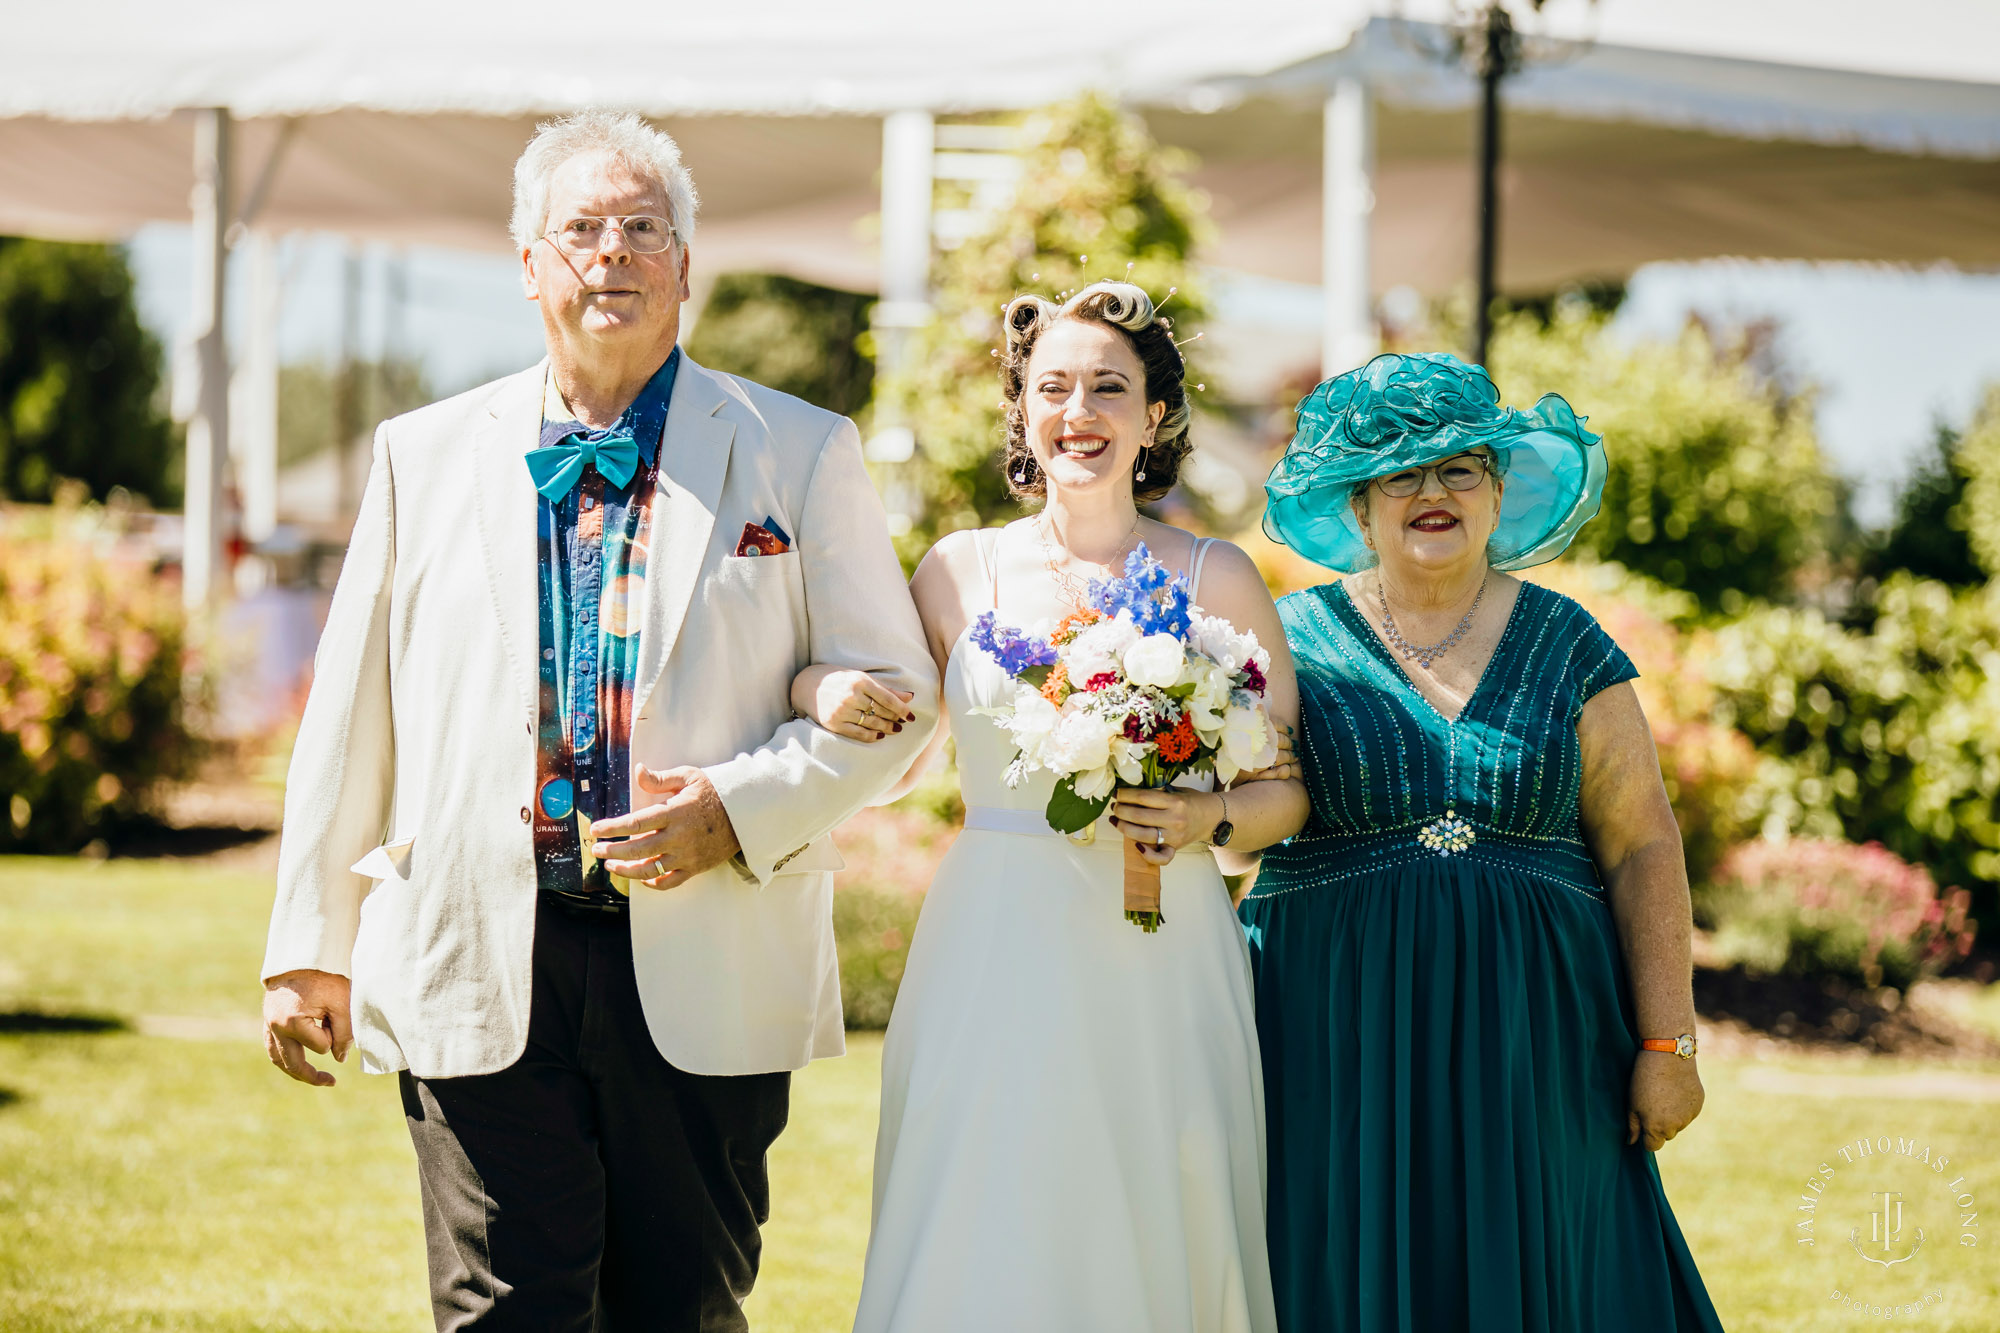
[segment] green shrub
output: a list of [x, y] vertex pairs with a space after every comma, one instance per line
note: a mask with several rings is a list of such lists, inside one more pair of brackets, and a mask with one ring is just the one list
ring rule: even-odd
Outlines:
[[842, 886], [835, 892], [833, 909], [846, 1027], [859, 1031], [886, 1028], [904, 971], [909, 946], [923, 899], [922, 894], [860, 886]]
[[1761, 759], [1743, 735], [1713, 721], [1713, 693], [1702, 666], [1708, 655], [1709, 633], [1695, 624], [1695, 599], [1614, 563], [1570, 559], [1529, 570], [1524, 576], [1573, 598], [1589, 610], [1627, 654], [1641, 674], [1635, 684], [1657, 749], [1664, 783], [1680, 828], [1690, 882], [1699, 888], [1727, 849], [1756, 832], [1757, 807], [1750, 798]]
[[161, 408], [161, 348], [139, 321], [133, 277], [122, 251], [114, 246], [0, 237], [0, 498], [40, 503], [54, 499], [65, 479], [79, 481], [100, 500], [120, 485], [162, 503], [177, 501], [180, 487], [178, 433]]
[[0, 850], [71, 851], [135, 813], [152, 784], [189, 773], [198, 749], [184, 718], [185, 624], [177, 587], [103, 553], [98, 543], [112, 537], [100, 511], [59, 510], [37, 514], [16, 510], [0, 518], [0, 783], [7, 805], [0, 813]]
[[2000, 881], [2000, 582], [1961, 591], [1899, 573], [1886, 581], [1877, 595], [1872, 633], [1845, 629], [1811, 609], [1765, 607], [1718, 631], [1707, 673], [1716, 690], [1716, 719], [1740, 730], [1770, 759], [1752, 796], [1766, 831], [1881, 842], [1898, 855], [1928, 867], [1942, 880], [1977, 889], [1982, 917], [1993, 909], [1992, 891]]
[[1783, 597], [1791, 591], [1795, 575], [1825, 552], [1828, 531], [1840, 512], [1840, 490], [1815, 441], [1809, 402], [1788, 398], [1739, 351], [1717, 346], [1696, 326], [1674, 343], [1626, 345], [1613, 334], [1603, 314], [1561, 310], [1546, 326], [1528, 314], [1505, 318], [1497, 330], [1489, 360], [1506, 402], [1528, 404], [1545, 392], [1561, 393], [1605, 440], [1610, 466], [1600, 517], [1580, 531], [1576, 546], [1694, 595], [1705, 609], [1735, 613], [1753, 599]]
[[1018, 293], [1033, 292], [1052, 297], [1102, 278], [1127, 278], [1145, 287], [1177, 327], [1199, 328], [1202, 314], [1192, 256], [1199, 241], [1203, 204], [1181, 178], [1184, 158], [1154, 143], [1139, 120], [1098, 96], [1088, 95], [1023, 117], [1021, 171], [1013, 202], [993, 216], [984, 232], [945, 252], [937, 264], [933, 319], [917, 333], [904, 364], [876, 381], [876, 420], [908, 424], [917, 434], [918, 452], [894, 477], [917, 501], [910, 531], [898, 540], [902, 554], [912, 566], [941, 534], [1019, 514], [997, 463], [1005, 438], [995, 349], [1001, 347], [1001, 308]]
[[1966, 480], [1963, 499], [1952, 521], [1964, 530], [1975, 558], [1988, 577], [2000, 577], [2000, 384], [1989, 386], [1979, 408], [1954, 449], [1954, 461]]
[[866, 405], [873, 384], [874, 362], [860, 347], [871, 297], [768, 273], [725, 273], [718, 278], [701, 309], [688, 343], [688, 353], [704, 366], [745, 377], [843, 415], [853, 415]]
[[1967, 956], [1976, 928], [1967, 918], [1969, 893], [1957, 888], [1940, 897], [1931, 875], [1876, 844], [1862, 846], [1830, 841], [1795, 841], [1786, 843], [1754, 842], [1734, 849], [1719, 867], [1709, 900], [1717, 923], [1716, 947], [1725, 958], [1751, 970], [1904, 988]]

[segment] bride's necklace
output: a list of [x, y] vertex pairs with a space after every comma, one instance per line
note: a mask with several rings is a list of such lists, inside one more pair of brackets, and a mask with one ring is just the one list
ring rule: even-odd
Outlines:
[[1406, 658], [1415, 661], [1426, 670], [1459, 643], [1469, 631], [1482, 600], [1486, 581], [1484, 578], [1471, 606], [1450, 634], [1435, 644], [1424, 646], [1412, 645], [1398, 629], [1393, 618], [1382, 582], [1378, 574], [1377, 595], [1384, 626], [1384, 636], [1392, 647]]
[[[1088, 585], [1066, 567], [1066, 561], [1051, 538], [1053, 524], [1045, 512], [1036, 522], [1036, 532], [1044, 553], [1046, 568], [1051, 578], [1071, 605], [1080, 609], [1089, 603]], [[1108, 576], [1126, 552], [1126, 546], [1139, 529], [1141, 518], [1135, 511], [1134, 522], [1109, 560], [1099, 566]]]

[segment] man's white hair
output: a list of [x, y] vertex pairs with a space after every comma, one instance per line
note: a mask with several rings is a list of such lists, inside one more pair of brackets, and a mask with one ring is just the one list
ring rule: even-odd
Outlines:
[[628, 167], [657, 181], [666, 197], [669, 221], [682, 247], [692, 238], [699, 201], [675, 139], [631, 113], [589, 109], [540, 124], [515, 166], [511, 234], [517, 248], [526, 248], [547, 231], [550, 181], [556, 170], [573, 157], [591, 152], [611, 155]]

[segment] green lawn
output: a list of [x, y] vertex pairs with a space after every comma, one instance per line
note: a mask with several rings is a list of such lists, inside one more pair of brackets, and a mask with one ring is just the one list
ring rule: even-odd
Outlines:
[[[346, 1072], [330, 1092], [294, 1086], [269, 1067], [255, 1041], [256, 973], [270, 888], [265, 876], [182, 865], [0, 859], [0, 1177], [0, 1329], [36, 1330], [428, 1330], [415, 1180], [392, 1081]], [[1941, 1288], [1943, 1304], [1894, 1322], [1933, 1330], [1986, 1333], [2000, 1325], [2000, 1270], [1991, 1247], [1959, 1248], [1959, 1216], [1924, 1210], [1930, 1182], [1880, 1162], [1849, 1168], [1833, 1155], [1861, 1135], [1914, 1138], [1954, 1158], [1981, 1204], [2000, 1199], [2000, 1068], [1788, 1057], [1751, 1064], [1704, 1058], [1711, 1099], [1703, 1119], [1659, 1158], [1671, 1197], [1730, 1330], [1799, 1333], [1881, 1327], [1829, 1300], [1836, 1287], [1881, 1303]], [[853, 1308], [865, 1238], [879, 1043], [864, 1037], [848, 1059], [818, 1064], [798, 1078], [792, 1120], [773, 1161], [775, 1212], [752, 1316], [759, 1330], [843, 1330]], [[1891, 1270], [1860, 1265], [1845, 1242], [1850, 1225], [1867, 1229], [1866, 1201], [1819, 1222], [1820, 1244], [1809, 1252], [1794, 1243], [1795, 1204], [1808, 1174], [1832, 1157], [1840, 1188], [1904, 1188], [1929, 1244], [1918, 1258]]]

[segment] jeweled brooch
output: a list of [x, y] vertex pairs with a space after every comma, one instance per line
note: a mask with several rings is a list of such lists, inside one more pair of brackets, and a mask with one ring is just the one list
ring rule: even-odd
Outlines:
[[1456, 813], [1455, 809], [1447, 809], [1444, 815], [1419, 829], [1416, 836], [1420, 845], [1440, 856], [1456, 855], [1469, 849], [1476, 841], [1476, 832], [1471, 824]]

